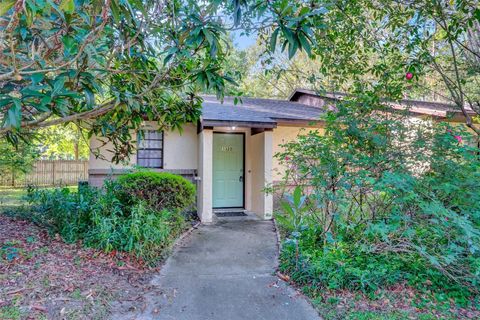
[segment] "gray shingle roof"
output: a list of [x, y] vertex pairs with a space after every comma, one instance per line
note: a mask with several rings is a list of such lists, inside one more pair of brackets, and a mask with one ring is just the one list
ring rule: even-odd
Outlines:
[[204, 101], [202, 105], [202, 121], [209, 121], [246, 122], [255, 122], [275, 125], [279, 121], [312, 121], [319, 120], [320, 115], [325, 111], [318, 108], [295, 102], [284, 100], [249, 98], [242, 97], [242, 102], [234, 106], [233, 97], [225, 97], [223, 103], [219, 101], [214, 96], [204, 96]]
[[[450, 114], [461, 113], [461, 110], [451, 102], [424, 101], [420, 100], [404, 99], [395, 102], [385, 101], [385, 104], [397, 110], [408, 110], [413, 113], [433, 116], [446, 117]], [[337, 101], [341, 100], [347, 96], [347, 94], [340, 92], [328, 92], [320, 93], [309, 89], [297, 88], [290, 96], [288, 99], [292, 101], [298, 100], [301, 95], [308, 95], [316, 97], [320, 99], [327, 99], [333, 101]], [[475, 112], [468, 106], [464, 106], [468, 114], [475, 115]]]

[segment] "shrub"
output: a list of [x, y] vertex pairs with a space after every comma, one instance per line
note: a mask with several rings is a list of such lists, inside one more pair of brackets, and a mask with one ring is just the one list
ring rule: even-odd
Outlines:
[[145, 171], [140, 171], [123, 175], [118, 178], [118, 182], [121, 188], [120, 193], [120, 197], [126, 204], [133, 204], [142, 201], [155, 210], [160, 211], [164, 209], [177, 209], [182, 211], [187, 209], [195, 203], [195, 187], [191, 182], [181, 176], [169, 173], [165, 173]]
[[29, 189], [28, 198], [31, 205], [30, 209], [22, 216], [46, 227], [52, 234], [59, 234], [66, 242], [75, 242], [80, 240], [87, 246], [103, 250], [106, 252], [117, 251], [127, 252], [151, 265], [161, 259], [174, 241], [186, 227], [185, 219], [178, 209], [163, 209], [159, 211], [152, 208], [143, 201], [137, 201], [131, 205], [123, 203], [118, 196], [122, 187], [115, 181], [106, 181], [103, 189], [84, 187], [77, 192], [73, 192], [66, 188], [49, 190]]
[[386, 117], [378, 116], [346, 100], [345, 105], [339, 103], [336, 112], [327, 112], [325, 133], [313, 132], [299, 136], [298, 140], [284, 145], [284, 152], [276, 156], [288, 167], [285, 177], [286, 186], [298, 185], [292, 197], [288, 197], [277, 217], [286, 235], [281, 268], [292, 275], [295, 280], [318, 287], [343, 288], [367, 291], [401, 282], [407, 282], [414, 286], [447, 292], [449, 296], [460, 299], [478, 294], [480, 290], [480, 191], [480, 161], [477, 148], [460, 142], [469, 140], [470, 134], [459, 126], [453, 127], [440, 123], [410, 122], [399, 115]]
[[92, 224], [84, 236], [84, 240], [86, 245], [109, 252], [113, 250], [128, 252], [132, 253], [136, 256], [150, 263], [154, 262], [164, 257], [165, 253], [174, 241], [185, 228], [185, 220], [182, 215], [175, 211], [170, 211], [165, 209], [159, 212], [152, 209], [141, 202], [131, 207], [128, 215], [120, 214], [113, 212], [105, 212], [103, 207], [98, 208], [92, 212]]
[[88, 229], [91, 223], [91, 211], [92, 205], [97, 200], [103, 200], [110, 195], [111, 197], [111, 192], [107, 192], [101, 195], [98, 189], [83, 188], [81, 193], [73, 192], [68, 188], [44, 189], [37, 189], [29, 187], [27, 195], [27, 199], [31, 206], [27, 212], [22, 212], [23, 218], [27, 218], [37, 224], [44, 226], [52, 233], [61, 235], [64, 240], [71, 243], [79, 240]]

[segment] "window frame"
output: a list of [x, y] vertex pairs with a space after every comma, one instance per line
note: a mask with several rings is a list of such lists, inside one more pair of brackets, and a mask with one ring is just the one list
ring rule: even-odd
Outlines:
[[[162, 130], [146, 128], [139, 131], [143, 132], [143, 137], [142, 139], [145, 141], [161, 141], [161, 147], [159, 148], [140, 148], [140, 144], [142, 140], [138, 137], [140, 137], [138, 133], [137, 134], [137, 147], [136, 160], [136, 164], [144, 168], [155, 169], [163, 169], [164, 167], [164, 150], [165, 132]], [[140, 150], [160, 151], [160, 158], [159, 157], [151, 158], [139, 157]], [[139, 160], [148, 160], [150, 159], [159, 159], [161, 160], [160, 166], [144, 166], [139, 164]], [[156, 132], [161, 134], [161, 139], [146, 139], [145, 136], [145, 132], [147, 132], [150, 131]]]

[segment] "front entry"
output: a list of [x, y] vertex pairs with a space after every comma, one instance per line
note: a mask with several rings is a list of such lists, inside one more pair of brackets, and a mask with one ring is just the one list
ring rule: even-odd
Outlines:
[[244, 208], [244, 133], [213, 133], [213, 208]]

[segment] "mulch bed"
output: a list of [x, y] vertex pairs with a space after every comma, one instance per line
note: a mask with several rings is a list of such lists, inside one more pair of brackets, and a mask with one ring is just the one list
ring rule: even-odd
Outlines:
[[52, 237], [43, 229], [28, 222], [7, 217], [0, 214], [0, 319], [99, 319], [108, 317], [110, 308], [129, 310], [135, 309], [142, 305], [143, 295], [153, 288], [149, 284], [152, 275], [159, 269], [146, 269], [128, 256], [118, 253], [108, 254], [95, 250], [82, 247], [81, 244], [66, 244], [57, 236]]

